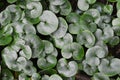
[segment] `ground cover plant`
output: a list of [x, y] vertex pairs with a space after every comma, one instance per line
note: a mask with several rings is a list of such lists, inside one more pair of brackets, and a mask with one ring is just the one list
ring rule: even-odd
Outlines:
[[0, 66], [0, 72], [1, 80], [120, 80], [120, 0], [0, 0], [0, 52], [1, 56], [0, 61], [1, 61]]

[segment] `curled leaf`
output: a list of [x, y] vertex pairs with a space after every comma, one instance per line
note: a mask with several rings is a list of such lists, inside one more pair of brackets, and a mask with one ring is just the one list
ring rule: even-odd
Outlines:
[[39, 58], [37, 62], [38, 67], [41, 69], [50, 69], [54, 67], [55, 67], [55, 66], [57, 62], [57, 60], [55, 56], [51, 55], [48, 56], [44, 58], [44, 57]]
[[57, 65], [57, 69], [60, 74], [66, 77], [71, 77], [75, 75], [77, 73], [78, 67], [77, 63], [75, 61], [71, 61], [67, 62], [67, 60], [63, 58], [62, 58], [58, 61]]
[[80, 45], [79, 44], [74, 42], [75, 43], [72, 43], [64, 45], [61, 51], [63, 57], [67, 59], [71, 58], [72, 56], [73, 58], [73, 59], [77, 60], [81, 60], [83, 58], [84, 54], [84, 48]]
[[66, 35], [65, 33], [65, 36], [61, 38], [57, 39], [56, 37], [54, 40], [54, 42], [56, 47], [61, 49], [64, 45], [69, 43], [73, 42], [73, 38], [71, 34], [67, 33]]
[[81, 45], [85, 45], [85, 47], [89, 48], [93, 46], [95, 43], [95, 38], [93, 34], [91, 34], [93, 33], [87, 30], [86, 30], [84, 31], [83, 31], [77, 35], [77, 39], [76, 37], [77, 42], [81, 44]]
[[59, 21], [58, 29], [50, 35], [52, 35], [52, 37], [57, 38], [61, 38], [65, 35], [67, 31], [68, 25], [64, 18], [60, 17], [59, 18], [58, 17]]
[[86, 63], [90, 65], [91, 66], [98, 66], [100, 63], [100, 59], [106, 57], [107, 53], [108, 54], [106, 50], [106, 49], [103, 48], [99, 46], [96, 46], [89, 48], [86, 53]]
[[40, 16], [42, 12], [42, 6], [40, 2], [29, 2], [28, 4], [27, 2], [26, 8], [27, 8], [26, 12], [26, 16], [29, 16], [31, 18], [36, 18]]
[[115, 76], [115, 75], [120, 73], [120, 66], [119, 62], [120, 64], [120, 59], [114, 58], [110, 60], [106, 59], [104, 59], [102, 60], [100, 66], [99, 64], [98, 68], [101, 73], [103, 73], [108, 76]]

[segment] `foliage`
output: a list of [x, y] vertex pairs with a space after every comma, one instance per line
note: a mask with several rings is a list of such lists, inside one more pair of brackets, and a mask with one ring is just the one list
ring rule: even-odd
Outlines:
[[[112, 80], [116, 76], [117, 76], [116, 80], [120, 80], [120, 59], [113, 56], [111, 52], [109, 51], [109, 47], [114, 47], [120, 43], [120, 0], [106, 0], [106, 3], [102, 3], [97, 0], [23, 0], [6, 0], [8, 5], [4, 10], [0, 12], [0, 40], [1, 58], [2, 56], [0, 67], [0, 72], [3, 80], [76, 80], [76, 74], [80, 71], [84, 71], [87, 75], [91, 76], [91, 80]], [[115, 12], [116, 9], [116, 14]]]

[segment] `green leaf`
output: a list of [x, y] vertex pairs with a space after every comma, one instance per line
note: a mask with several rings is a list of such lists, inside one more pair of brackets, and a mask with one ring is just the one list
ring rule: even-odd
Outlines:
[[59, 75], [55, 74], [54, 74], [50, 76], [49, 80], [63, 80]]
[[78, 0], [77, 5], [80, 10], [84, 11], [88, 10], [89, 6], [89, 5], [86, 0]]
[[57, 62], [57, 60], [55, 56], [51, 55], [47, 56], [46, 58], [42, 57], [38, 59], [37, 64], [40, 69], [52, 69], [54, 66], [55, 68], [55, 66]]
[[60, 74], [66, 77], [71, 77], [75, 75], [77, 73], [78, 67], [77, 63], [75, 61], [71, 61], [67, 62], [67, 60], [63, 58], [62, 58], [58, 61], [57, 65], [57, 69]]
[[39, 2], [30, 2], [26, 4], [26, 8], [27, 8], [26, 12], [26, 16], [30, 17], [31, 18], [36, 18], [40, 16], [42, 12], [42, 4]]
[[116, 2], [116, 0], [107, 0], [110, 2]]
[[12, 36], [2, 36], [4, 37], [0, 37], [1, 38], [0, 41], [0, 46], [4, 46], [10, 44], [12, 40]]
[[32, 58], [34, 58], [39, 57], [39, 56], [43, 50], [44, 46], [44, 45], [42, 41], [37, 35], [33, 34], [29, 34], [24, 37], [25, 40], [27, 45], [29, 45], [32, 50]]
[[112, 25], [115, 26], [120, 26], [120, 22], [119, 24], [120, 20], [120, 18], [116, 18], [112, 20]]
[[18, 0], [7, 0], [8, 3], [12, 3], [11, 4], [16, 2]]
[[87, 30], [85, 30], [83, 31], [82, 32], [78, 34], [76, 39], [79, 44], [84, 45], [85, 45], [85, 47], [89, 48], [93, 46], [94, 46], [95, 42], [95, 38], [93, 34], [91, 34], [93, 33]]
[[44, 52], [47, 54], [49, 54], [53, 52], [54, 50], [53, 44], [49, 41], [45, 40], [42, 41], [44, 45]]
[[49, 80], [50, 77], [48, 75], [44, 75], [44, 77], [43, 75], [41, 80]]
[[57, 38], [61, 38], [65, 35], [67, 31], [68, 25], [64, 18], [60, 17], [59, 18], [58, 17], [59, 21], [58, 29], [50, 35], [52, 35], [52, 37]]
[[30, 79], [35, 80], [40, 80], [41, 76], [37, 73], [33, 73], [32, 76], [32, 78]]
[[99, 16], [100, 18], [100, 12], [96, 9], [91, 9], [93, 8], [90, 9], [83, 13], [86, 14], [91, 15], [94, 19], [95, 21]]
[[119, 44], [120, 40], [120, 38], [117, 36], [113, 36], [113, 39], [112, 37], [109, 43], [111, 46], [115, 46]]
[[36, 73], [37, 69], [36, 71], [36, 67], [33, 66], [33, 62], [29, 60], [28, 59], [27, 63], [23, 69], [23, 71], [26, 75], [31, 76], [35, 73]]
[[120, 26], [114, 26], [112, 27], [114, 31], [117, 36], [120, 36]]
[[102, 73], [95, 73], [93, 77], [92, 76], [92, 80], [110, 80], [110, 78], [106, 75]]
[[119, 0], [116, 4], [116, 7], [118, 11], [120, 8], [120, 3]]
[[84, 55], [84, 48], [80, 45], [79, 44], [74, 42], [75, 43], [71, 43], [64, 45], [61, 51], [63, 57], [67, 59], [71, 59], [69, 58], [73, 57], [73, 59], [78, 60], [82, 60], [82, 59]]
[[30, 59], [32, 56], [32, 51], [30, 47], [25, 45], [22, 45], [21, 48], [22, 49], [19, 53], [20, 55], [28, 59]]
[[110, 76], [114, 76], [120, 73], [120, 66], [119, 62], [120, 64], [120, 59], [114, 58], [110, 60], [104, 59], [102, 59], [101, 63], [98, 67], [98, 68], [100, 72], [105, 74], [106, 75], [112, 77]]
[[111, 15], [113, 11], [113, 6], [111, 5], [105, 5], [103, 9], [104, 12], [110, 14]]
[[120, 10], [118, 10], [117, 13], [117, 17], [120, 18]]
[[6, 9], [10, 12], [11, 17], [11, 21], [14, 22], [19, 21], [17, 20], [21, 20], [20, 19], [22, 15], [21, 16], [22, 12], [22, 11], [20, 7], [14, 4], [11, 4], [13, 5], [9, 5]]
[[66, 33], [64, 37], [58, 39], [56, 38], [54, 39], [54, 43], [56, 47], [61, 49], [65, 44], [69, 44], [69, 43], [73, 42], [73, 38], [71, 34], [67, 33]]
[[85, 60], [82, 62], [83, 66], [83, 71], [89, 75], [91, 75], [91, 76], [97, 72], [97, 67], [95, 66], [91, 66], [85, 62], [87, 61]]
[[37, 25], [37, 29], [40, 34], [44, 35], [48, 35], [52, 33], [57, 30], [58, 26], [58, 19], [55, 14], [51, 11], [47, 10], [46, 10], [44, 11], [43, 12], [43, 13], [40, 17], [41, 22]]
[[66, 20], [70, 23], [74, 23], [79, 22], [80, 15], [74, 12], [71, 12], [70, 14], [66, 16]]
[[97, 40], [101, 40], [105, 42], [106, 43], [108, 43], [113, 36], [114, 36], [114, 32], [112, 28], [110, 27], [105, 27], [103, 30], [103, 31], [99, 29], [97, 29], [96, 33], [95, 31], [95, 35], [97, 39]]
[[97, 1], [95, 0], [88, 0], [87, 1], [89, 4], [93, 4]]
[[12, 73], [9, 69], [2, 69], [2, 74], [1, 79], [4, 80], [14, 80], [14, 77]]
[[54, 5], [58, 5], [56, 6], [64, 4], [66, 0], [49, 0], [50, 4]]
[[10, 23], [11, 22], [11, 18], [10, 11], [8, 10], [3, 10], [0, 14], [0, 24], [4, 26]]
[[70, 0], [66, 0], [66, 2], [62, 5], [60, 7], [60, 14], [65, 16], [69, 14], [72, 10], [72, 7], [69, 1]]
[[90, 65], [91, 66], [98, 66], [100, 63], [100, 59], [106, 57], [108, 53], [107, 52], [105, 49], [99, 46], [95, 46], [90, 48], [89, 48], [86, 53], [86, 58], [85, 56], [86, 60], [86, 63]]

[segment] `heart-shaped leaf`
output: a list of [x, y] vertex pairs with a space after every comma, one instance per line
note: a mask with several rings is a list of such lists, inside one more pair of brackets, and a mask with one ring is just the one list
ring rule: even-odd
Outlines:
[[88, 75], [92, 75], [96, 73], [97, 71], [97, 67], [95, 66], [91, 66], [88, 64], [87, 63], [85, 59], [82, 63], [83, 65], [83, 71], [87, 73]]
[[60, 74], [66, 77], [71, 77], [75, 75], [77, 73], [78, 67], [77, 63], [75, 61], [71, 61], [67, 62], [67, 60], [63, 58], [62, 58], [58, 61], [57, 65], [57, 69]]
[[30, 2], [26, 4], [26, 8], [27, 8], [26, 12], [26, 16], [30, 17], [31, 18], [36, 18], [40, 16], [42, 12], [42, 6], [40, 2]]
[[102, 73], [95, 73], [93, 77], [92, 76], [92, 80], [110, 80], [110, 78], [106, 75]]
[[71, 58], [72, 56], [73, 58], [73, 59], [77, 60], [81, 60], [83, 58], [84, 54], [84, 49], [80, 44], [73, 42], [75, 43], [72, 43], [64, 45], [61, 51], [63, 57], [67, 59]]
[[43, 13], [40, 17], [41, 22], [37, 25], [37, 28], [38, 32], [42, 34], [43, 35], [48, 35], [52, 33], [57, 30], [58, 26], [58, 19], [55, 14], [51, 11], [47, 10], [43, 11]]
[[93, 46], [95, 43], [95, 38], [93, 34], [91, 34], [93, 33], [87, 30], [85, 30], [83, 31], [77, 35], [77, 39], [76, 37], [77, 42], [81, 44], [81, 45], [85, 45], [85, 47], [89, 48]]
[[44, 58], [44, 57], [39, 58], [37, 62], [38, 67], [41, 69], [50, 69], [54, 67], [55, 67], [55, 66], [57, 62], [57, 60], [55, 56], [51, 55], [48, 56]]
[[110, 60], [104, 59], [102, 59], [101, 63], [98, 67], [99, 71], [102, 73], [106, 74], [108, 76], [115, 76], [115, 75], [120, 73], [120, 66], [119, 62], [120, 64], [120, 59], [114, 58]]
[[64, 45], [69, 43], [73, 42], [73, 38], [71, 34], [67, 33], [66, 35], [65, 33], [65, 36], [61, 38], [57, 39], [56, 37], [54, 40], [54, 42], [56, 47], [61, 49]]
[[100, 59], [106, 57], [108, 53], [107, 53], [106, 49], [103, 48], [99, 46], [96, 46], [89, 48], [86, 53], [86, 60], [87, 64], [89, 64], [91, 66], [98, 66], [100, 63]]

